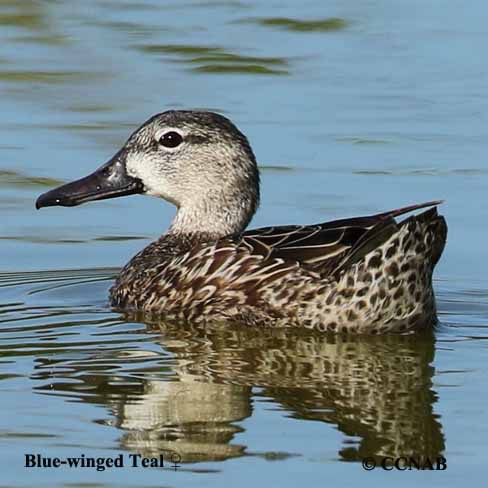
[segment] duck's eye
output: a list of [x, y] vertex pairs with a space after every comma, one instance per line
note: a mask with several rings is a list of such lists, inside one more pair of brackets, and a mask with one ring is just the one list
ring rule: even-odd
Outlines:
[[159, 139], [159, 144], [160, 144], [165, 147], [170, 148], [174, 148], [181, 144], [183, 140], [182, 136], [177, 132], [173, 131], [171, 131], [164, 133]]

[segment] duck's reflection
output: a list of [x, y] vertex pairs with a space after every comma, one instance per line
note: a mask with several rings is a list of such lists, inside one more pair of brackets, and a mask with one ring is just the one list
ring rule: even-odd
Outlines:
[[117, 412], [121, 428], [128, 430], [122, 441], [129, 448], [155, 454], [163, 450], [177, 451], [185, 460], [219, 460], [243, 454], [245, 447], [232, 443], [233, 435], [240, 430], [234, 423], [251, 415], [251, 387], [261, 387], [259, 394], [270, 398], [281, 405], [296, 418], [323, 421], [335, 425], [349, 437], [359, 438], [359, 442], [344, 444], [339, 453], [342, 460], [358, 460], [366, 457], [437, 456], [444, 450], [444, 441], [439, 422], [433, 411], [436, 396], [432, 389], [434, 335], [421, 335], [370, 337], [351, 337], [308, 334], [287, 330], [257, 330], [242, 328], [217, 327], [210, 329], [166, 325], [162, 325], [161, 346], [174, 355], [178, 382], [147, 382], [144, 393], [139, 402], [122, 404]]
[[[162, 351], [171, 357], [171, 374], [164, 377], [175, 380], [147, 379], [147, 375], [131, 375], [127, 378], [108, 375], [107, 367], [99, 374], [94, 373], [92, 363], [87, 373], [81, 375], [77, 364], [76, 379], [83, 378], [84, 385], [77, 385], [71, 381], [49, 385], [50, 389], [70, 390], [86, 400], [109, 405], [115, 418], [113, 422], [124, 431], [120, 440], [122, 447], [146, 456], [155, 456], [162, 452], [177, 452], [185, 462], [222, 460], [261, 450], [258, 446], [242, 446], [234, 437], [244, 429], [238, 423], [252, 415], [252, 397], [263, 396], [281, 405], [289, 415], [299, 419], [319, 421], [334, 425], [345, 434], [344, 444], [338, 448], [340, 459], [350, 461], [371, 457], [427, 456], [433, 458], [444, 451], [444, 439], [438, 417], [433, 411], [436, 395], [432, 388], [434, 341], [433, 334], [420, 335], [358, 336], [320, 335], [291, 330], [260, 330], [245, 328], [214, 327], [200, 328], [177, 325], [159, 325]], [[95, 395], [85, 394], [91, 387]], [[154, 325], [147, 326], [154, 332]], [[300, 452], [300, 445], [293, 452]]]
[[183, 374], [180, 381], [171, 382], [159, 381], [146, 382], [144, 394], [136, 401], [119, 404], [115, 411], [118, 418], [118, 425], [126, 431], [121, 440], [123, 447], [147, 457], [157, 457], [161, 453], [177, 453], [184, 462], [217, 461], [244, 455], [245, 447], [232, 442], [234, 435], [243, 430], [232, 423], [250, 416], [250, 388], [233, 385], [194, 381], [197, 379]]

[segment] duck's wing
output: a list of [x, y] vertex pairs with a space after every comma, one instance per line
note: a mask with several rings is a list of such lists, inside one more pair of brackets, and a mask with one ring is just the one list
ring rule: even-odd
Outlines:
[[425, 203], [400, 208], [381, 213], [368, 216], [337, 220], [309, 226], [280, 226], [260, 228], [246, 232], [241, 236], [241, 244], [248, 248], [251, 254], [257, 254], [267, 258], [280, 258], [287, 262], [298, 262], [302, 267], [319, 273], [323, 276], [331, 273], [339, 267], [343, 268], [345, 264], [351, 265], [372, 250], [380, 245], [399, 229], [394, 218], [412, 211], [437, 205], [441, 201], [433, 201]]

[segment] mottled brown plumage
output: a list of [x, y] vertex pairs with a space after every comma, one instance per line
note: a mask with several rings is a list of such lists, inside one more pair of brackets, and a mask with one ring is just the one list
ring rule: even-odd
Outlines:
[[264, 228], [246, 232], [240, 236], [223, 238], [216, 241], [192, 236], [164, 236], [139, 253], [121, 272], [111, 292], [112, 303], [119, 308], [137, 310], [192, 322], [211, 320], [237, 321], [249, 325], [312, 328], [322, 330], [377, 333], [389, 331], [405, 331], [436, 322], [435, 300], [432, 288], [432, 271], [444, 247], [446, 228], [444, 220], [434, 208], [397, 224], [391, 215], [399, 212], [332, 222], [307, 227], [297, 226]]
[[[169, 232], [139, 253], [124, 267], [111, 290], [111, 302], [118, 309], [139, 311], [166, 319], [177, 319], [191, 322], [212, 321], [238, 322], [248, 325], [272, 327], [301, 327], [326, 331], [378, 333], [390, 331], [405, 332], [436, 323], [435, 299], [432, 287], [432, 273], [445, 245], [447, 226], [435, 207], [439, 202], [429, 202], [370, 216], [339, 220], [315, 225], [270, 227], [244, 232], [259, 202], [259, 176], [254, 155], [247, 140], [228, 119], [214, 113], [187, 111], [169, 111], [153, 117], [137, 130], [112, 160], [91, 176], [49, 192], [38, 199], [37, 206], [74, 205], [85, 201], [131, 193], [146, 193], [167, 199], [179, 208]], [[412, 211], [428, 207], [433, 207], [398, 223], [395, 218]]]

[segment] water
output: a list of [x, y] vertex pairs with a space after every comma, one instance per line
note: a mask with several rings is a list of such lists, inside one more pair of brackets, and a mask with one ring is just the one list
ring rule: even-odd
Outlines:
[[[488, 181], [488, 68], [482, 53], [486, 40], [487, 2], [396, 1], [318, 2], [182, 1], [91, 0], [86, 2], [3, 0], [0, 5], [0, 334], [0, 486], [222, 486], [237, 485], [322, 486], [338, 480], [347, 485], [428, 483], [432, 486], [457, 486], [469, 475], [478, 485], [483, 481], [488, 431], [485, 419], [488, 294], [485, 253], [485, 191]], [[441, 326], [433, 334], [416, 337], [345, 338], [275, 331], [193, 329], [145, 324], [111, 311], [106, 296], [118, 268], [165, 229], [174, 213], [171, 206], [150, 198], [130, 197], [73, 208], [34, 209], [34, 199], [48, 188], [91, 172], [115, 153], [129, 133], [153, 113], [182, 106], [214, 109], [232, 118], [250, 138], [262, 168], [263, 200], [253, 226], [312, 222], [379, 211], [420, 201], [447, 199], [442, 209], [449, 223], [449, 241], [435, 278]], [[45, 456], [155, 456], [162, 452], [182, 459], [179, 468], [68, 469], [26, 469], [24, 454], [39, 453]], [[444, 472], [363, 471], [360, 461], [366, 456], [401, 455], [445, 456], [449, 467]]]

